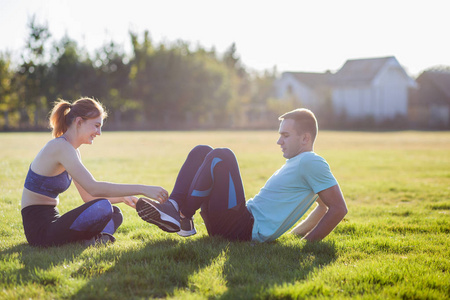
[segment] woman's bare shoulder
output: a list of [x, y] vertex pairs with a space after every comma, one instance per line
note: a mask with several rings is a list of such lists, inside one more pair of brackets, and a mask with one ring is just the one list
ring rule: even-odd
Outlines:
[[68, 142], [62, 138], [56, 138], [51, 140], [43, 147], [39, 153], [36, 158], [38, 160], [42, 159], [46, 161], [51, 161], [55, 160], [60, 161], [63, 157], [78, 156], [77, 150]]

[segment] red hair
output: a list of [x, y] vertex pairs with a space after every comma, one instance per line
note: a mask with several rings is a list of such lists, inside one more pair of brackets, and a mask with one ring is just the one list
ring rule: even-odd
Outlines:
[[51, 112], [49, 122], [52, 129], [52, 137], [59, 137], [65, 133], [72, 123], [78, 116], [85, 120], [88, 119], [96, 118], [101, 115], [104, 120], [108, 116], [102, 104], [94, 99], [88, 98], [81, 98], [72, 103], [65, 100], [59, 99], [55, 104]]

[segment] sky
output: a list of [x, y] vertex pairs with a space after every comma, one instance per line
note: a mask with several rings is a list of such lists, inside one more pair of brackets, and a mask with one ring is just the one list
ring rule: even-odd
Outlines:
[[0, 52], [10, 52], [13, 59], [19, 60], [29, 33], [27, 23], [34, 14], [38, 24], [47, 24], [53, 41], [58, 41], [66, 35], [77, 41], [78, 45], [92, 53], [111, 40], [123, 46], [124, 51], [131, 54], [130, 31], [136, 33], [142, 38], [145, 30], [149, 31], [151, 39], [155, 44], [173, 42], [180, 40], [190, 43], [194, 47], [200, 45], [208, 50], [213, 47], [221, 54], [235, 42], [239, 58], [246, 68], [257, 71], [272, 70], [275, 66], [279, 73], [286, 71], [313, 72], [337, 71], [349, 59], [395, 56], [410, 76], [417, 77], [425, 69], [439, 65], [450, 66], [450, 2], [446, 0], [296, 0], [257, 0], [85, 0], [0, 0]]

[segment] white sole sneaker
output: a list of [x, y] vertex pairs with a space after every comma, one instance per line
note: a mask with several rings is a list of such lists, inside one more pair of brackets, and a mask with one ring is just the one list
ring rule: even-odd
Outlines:
[[[184, 218], [180, 218], [180, 223], [181, 223], [180, 227], [180, 231], [176, 233], [183, 237], [189, 237], [187, 236], [195, 235], [197, 232], [194, 225], [193, 220], [191, 217], [190, 219]], [[183, 228], [184, 226], [184, 230]]]
[[177, 234], [183, 237], [188, 237], [192, 235], [194, 235], [198, 232], [195, 229], [195, 227], [193, 230], [189, 231], [181, 230], [177, 232]]
[[180, 222], [176, 218], [179, 214], [173, 205], [169, 202], [162, 204], [146, 199], [140, 198], [136, 204], [136, 209], [140, 217], [145, 221], [156, 225], [163, 230], [167, 232], [180, 232]]

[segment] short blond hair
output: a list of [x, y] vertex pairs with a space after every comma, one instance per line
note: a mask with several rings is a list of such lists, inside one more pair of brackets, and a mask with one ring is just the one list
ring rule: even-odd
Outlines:
[[318, 125], [317, 120], [314, 114], [311, 110], [303, 108], [299, 108], [286, 113], [280, 116], [279, 119], [281, 121], [287, 119], [291, 119], [295, 121], [295, 125], [294, 127], [297, 133], [300, 134], [306, 133], [310, 133], [313, 144], [315, 140], [318, 132]]

